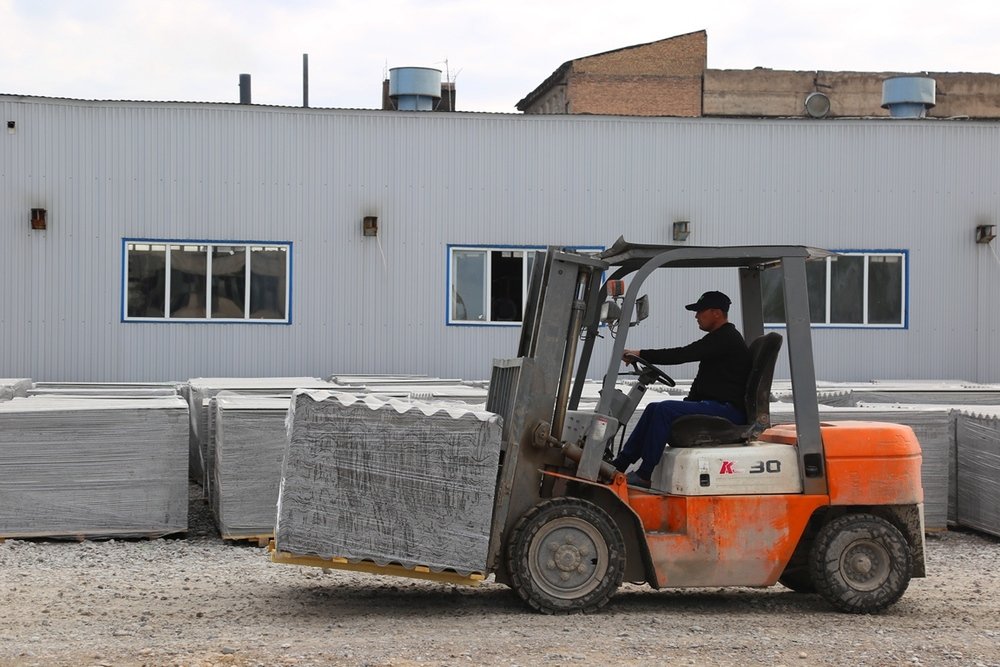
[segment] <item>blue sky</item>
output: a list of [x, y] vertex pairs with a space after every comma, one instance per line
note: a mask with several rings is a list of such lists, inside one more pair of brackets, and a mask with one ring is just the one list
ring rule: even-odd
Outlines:
[[939, 2], [887, 0], [816, 2], [796, 0], [671, 2], [667, 0], [512, 0], [486, 2], [477, 0], [285, 0], [173, 0], [169, 2], [141, 0], [0, 0], [0, 93], [103, 99], [238, 101], [238, 74], [251, 73], [255, 103], [296, 106], [302, 103], [301, 54], [309, 53], [311, 106], [373, 108], [380, 106], [381, 81], [388, 67], [409, 66], [446, 68], [456, 80], [459, 110], [514, 112], [514, 105], [562, 63], [573, 58], [703, 29], [708, 30], [708, 66], [721, 69], [771, 68], [917, 72], [922, 71], [1000, 72], [1000, 2], [973, 0]]

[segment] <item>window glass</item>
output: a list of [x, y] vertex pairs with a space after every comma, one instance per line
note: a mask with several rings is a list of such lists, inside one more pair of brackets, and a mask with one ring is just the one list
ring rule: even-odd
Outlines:
[[487, 255], [486, 251], [470, 250], [455, 250], [453, 254], [453, 276], [451, 313], [454, 320], [471, 321], [484, 321], [486, 317], [486, 261]]
[[208, 247], [201, 245], [170, 245], [171, 272], [170, 281], [171, 293], [170, 318], [206, 318], [206, 288]]
[[251, 247], [250, 310], [250, 319], [273, 319], [282, 320], [286, 318], [286, 286], [287, 248], [282, 246]]
[[770, 323], [786, 323], [783, 296], [783, 270], [779, 267], [772, 267], [761, 272], [761, 284], [764, 321]]
[[806, 261], [806, 274], [811, 323], [826, 323], [826, 305], [827, 287], [826, 283], [827, 271], [827, 261]]
[[277, 244], [251, 246], [221, 242], [133, 241], [125, 239], [125, 285], [123, 297], [125, 317], [129, 319], [197, 320], [204, 319], [235, 321], [250, 319], [288, 321], [288, 295], [290, 255], [291, 245]]
[[163, 317], [166, 287], [166, 247], [162, 245], [129, 243], [127, 247], [127, 297], [126, 312], [129, 317]]
[[870, 324], [899, 324], [903, 323], [902, 312], [903, 307], [902, 298], [903, 263], [901, 256], [897, 255], [869, 256], [868, 294], [869, 316], [868, 320]]
[[859, 324], [864, 322], [863, 316], [864, 306], [864, 256], [856, 255], [842, 255], [830, 258], [830, 322], [836, 324]]
[[522, 251], [492, 251], [490, 255], [491, 294], [490, 307], [490, 321], [520, 322], [522, 318], [524, 267]]
[[243, 318], [246, 287], [246, 248], [242, 246], [225, 246], [217, 245], [212, 247], [212, 263], [211, 318]]

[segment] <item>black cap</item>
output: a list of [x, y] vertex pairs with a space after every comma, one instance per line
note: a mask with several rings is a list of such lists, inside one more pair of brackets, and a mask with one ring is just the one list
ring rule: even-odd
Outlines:
[[728, 313], [731, 302], [728, 296], [721, 292], [717, 291], [710, 291], [702, 294], [696, 303], [689, 304], [684, 307], [688, 310], [698, 312], [703, 310], [716, 308]]

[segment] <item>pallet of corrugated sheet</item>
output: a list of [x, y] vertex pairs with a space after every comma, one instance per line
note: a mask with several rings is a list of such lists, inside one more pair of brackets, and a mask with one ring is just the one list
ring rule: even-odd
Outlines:
[[212, 507], [221, 535], [227, 539], [239, 539], [243, 536], [254, 537], [262, 535], [273, 536], [282, 463], [287, 435], [285, 423], [291, 398], [239, 395], [223, 392], [213, 399], [214, 429]]
[[485, 580], [485, 574], [481, 572], [461, 573], [451, 570], [434, 570], [427, 566], [419, 565], [406, 566], [399, 563], [386, 563], [380, 564], [370, 560], [351, 560], [341, 557], [322, 558], [315, 556], [304, 556], [276, 550], [273, 539], [267, 544], [273, 562], [287, 564], [362, 572], [375, 575], [398, 576], [471, 586], [477, 586]]
[[205, 497], [211, 499], [212, 469], [214, 462], [214, 443], [209, 427], [210, 399], [222, 392], [257, 395], [279, 395], [290, 396], [292, 391], [297, 388], [336, 389], [337, 385], [311, 377], [265, 377], [261, 378], [193, 378], [188, 381], [187, 397], [190, 417], [189, 436], [190, 460], [190, 474], [192, 479], [202, 485]]
[[156, 536], [187, 531], [188, 492], [186, 474], [186, 405], [181, 398], [114, 399], [31, 397], [0, 403], [0, 534], [6, 536], [87, 538]]
[[1000, 537], [1000, 407], [984, 408], [975, 407], [964, 410], [957, 415], [956, 442], [956, 518], [959, 525], [973, 528]]
[[453, 570], [463, 576], [485, 571], [491, 517], [499, 459], [501, 429], [498, 416], [453, 405], [433, 404], [339, 393], [298, 391], [293, 395], [279, 497], [276, 536], [276, 551], [301, 556], [399, 565], [406, 569], [426, 567], [433, 571]]

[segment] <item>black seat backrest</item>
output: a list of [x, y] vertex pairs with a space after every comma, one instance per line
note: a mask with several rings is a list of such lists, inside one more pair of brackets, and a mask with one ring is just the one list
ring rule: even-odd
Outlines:
[[755, 339], [749, 347], [751, 358], [751, 370], [748, 377], [745, 401], [747, 420], [748, 425], [752, 425], [751, 433], [753, 437], [770, 427], [770, 418], [769, 403], [775, 365], [782, 345], [782, 336], [775, 332], [770, 332]]
[[747, 424], [734, 424], [723, 417], [704, 415], [689, 415], [680, 417], [672, 423], [670, 446], [677, 447], [714, 446], [750, 442], [770, 426], [770, 393], [775, 365], [782, 343], [782, 335], [772, 332], [756, 338], [749, 347], [751, 358], [751, 367], [746, 386], [745, 403], [747, 419]]

